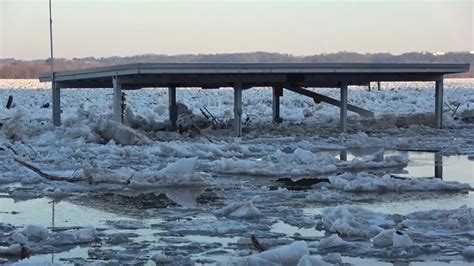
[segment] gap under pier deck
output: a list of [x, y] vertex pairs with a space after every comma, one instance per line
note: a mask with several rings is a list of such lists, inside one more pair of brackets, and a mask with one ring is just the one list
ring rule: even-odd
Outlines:
[[[113, 100], [114, 120], [121, 122], [121, 100], [122, 90], [133, 90], [149, 87], [167, 87], [169, 96], [169, 111], [172, 128], [176, 128], [177, 112], [176, 89], [183, 87], [200, 87], [204, 89], [209, 88], [234, 87], [234, 128], [236, 136], [240, 136], [242, 132], [242, 90], [249, 89], [253, 87], [273, 87], [273, 121], [281, 123], [280, 110], [280, 100], [285, 89], [313, 98], [317, 102], [323, 102], [340, 107], [340, 125], [343, 132], [347, 132], [347, 112], [352, 111], [364, 116], [373, 116], [372, 112], [362, 108], [348, 104], [348, 85], [367, 85], [371, 82], [392, 81], [423, 81], [435, 83], [434, 116], [433, 127], [442, 128], [443, 98], [443, 83], [444, 75], [465, 72], [469, 71], [469, 64], [387, 64], [343, 63], [141, 63], [59, 72], [54, 73], [55, 83], [52, 90], [53, 114], [53, 123], [57, 126], [61, 125], [60, 112], [60, 90], [68, 88], [113, 88], [114, 95]], [[340, 99], [335, 99], [319, 94], [307, 89], [316, 87], [332, 87], [340, 89]], [[40, 82], [52, 82], [51, 74], [40, 75]]]

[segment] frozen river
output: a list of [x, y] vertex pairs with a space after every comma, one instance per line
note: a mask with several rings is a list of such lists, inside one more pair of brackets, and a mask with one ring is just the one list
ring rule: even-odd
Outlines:
[[[31, 256], [19, 263], [67, 264], [178, 264], [267, 265], [271, 263], [313, 265], [317, 263], [369, 265], [466, 265], [474, 256], [473, 188], [474, 184], [474, 125], [460, 121], [460, 113], [474, 107], [474, 80], [446, 80], [445, 103], [454, 109], [445, 113], [446, 129], [438, 131], [428, 126], [434, 103], [432, 83], [385, 83], [382, 91], [370, 91], [357, 87], [349, 89], [349, 101], [375, 111], [376, 119], [366, 119], [353, 114], [349, 116], [349, 134], [338, 133], [337, 108], [313, 103], [293, 93], [285, 93], [282, 103], [283, 125], [271, 125], [271, 90], [264, 88], [248, 90], [244, 94], [244, 118], [249, 117], [243, 138], [226, 137], [231, 129], [205, 130], [202, 135], [165, 132], [151, 132], [139, 127], [132, 131], [137, 145], [121, 145], [115, 139], [103, 141], [99, 129], [111, 112], [109, 90], [64, 90], [63, 98], [64, 125], [56, 130], [50, 123], [50, 91], [32, 80], [0, 80], [0, 98], [5, 102], [9, 95], [14, 96], [16, 107], [7, 110], [2, 105], [0, 146], [0, 262], [15, 263], [23, 257]], [[178, 98], [198, 116], [203, 105], [223, 122], [232, 117], [232, 90], [208, 91], [186, 89], [178, 92]], [[147, 89], [127, 93], [127, 102], [134, 117], [142, 117], [143, 125], [166, 120], [166, 89]], [[50, 181], [15, 162], [15, 158], [33, 165], [45, 173], [66, 178], [88, 177], [89, 182]], [[266, 251], [261, 254], [251, 240], [253, 235]], [[335, 96], [338, 90], [320, 89], [323, 94]]]

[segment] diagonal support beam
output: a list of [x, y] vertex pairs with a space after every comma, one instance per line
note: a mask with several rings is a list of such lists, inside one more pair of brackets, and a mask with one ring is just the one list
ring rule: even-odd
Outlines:
[[[294, 87], [286, 86], [285, 89], [298, 93], [311, 98], [316, 102], [324, 102], [334, 106], [341, 107], [341, 101], [332, 98], [312, 91], [299, 87]], [[366, 117], [370, 117], [372, 118], [374, 117], [374, 113], [368, 110], [354, 105], [348, 104], [347, 105], [347, 110], [353, 112], [357, 113], [362, 116]]]

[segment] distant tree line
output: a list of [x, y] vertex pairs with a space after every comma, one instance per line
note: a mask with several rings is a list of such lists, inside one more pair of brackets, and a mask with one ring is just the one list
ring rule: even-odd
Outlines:
[[[122, 64], [137, 63], [471, 63], [471, 70], [469, 73], [454, 75], [456, 77], [474, 77], [474, 54], [467, 52], [456, 52], [441, 54], [436, 54], [425, 52], [415, 52], [398, 55], [394, 55], [386, 53], [363, 54], [352, 52], [343, 52], [313, 55], [309, 56], [296, 56], [289, 54], [272, 53], [262, 52], [255, 52], [251, 53], [209, 54], [158, 55], [156, 54], [146, 54], [133, 56], [121, 57], [116, 56], [110, 57], [91, 57], [67, 59], [60, 58], [55, 60], [55, 71], [61, 71]], [[26, 61], [9, 58], [7, 59], [0, 59], [0, 78], [6, 79], [33, 78], [38, 78], [39, 74], [48, 73], [50, 70], [50, 60], [34, 60]]]

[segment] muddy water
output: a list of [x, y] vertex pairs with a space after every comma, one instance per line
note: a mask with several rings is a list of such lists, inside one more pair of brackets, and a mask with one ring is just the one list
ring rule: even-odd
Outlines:
[[[100, 235], [105, 236], [118, 233], [131, 233], [136, 234], [130, 241], [135, 245], [142, 246], [149, 250], [165, 250], [167, 254], [190, 254], [204, 264], [228, 260], [229, 256], [234, 254], [245, 255], [253, 252], [251, 247], [245, 240], [248, 234], [245, 227], [233, 233], [227, 230], [236, 224], [220, 223], [207, 208], [219, 208], [230, 202], [251, 198], [260, 192], [265, 193], [268, 188], [275, 189], [286, 185], [273, 178], [264, 179], [258, 178], [224, 176], [218, 181], [218, 185], [196, 191], [170, 191], [166, 194], [149, 192], [137, 195], [111, 194], [99, 194], [81, 195], [54, 201], [48, 198], [40, 198], [24, 200], [8, 198], [4, 192], [0, 201], [0, 222], [13, 224], [19, 226], [30, 224], [39, 224], [50, 228], [92, 225], [98, 229]], [[417, 178], [437, 177], [446, 180], [468, 183], [474, 186], [474, 162], [465, 156], [444, 157], [434, 153], [408, 152], [410, 164], [404, 170], [394, 170], [391, 174], [402, 177]], [[404, 214], [420, 210], [457, 208], [463, 205], [474, 207], [474, 193], [447, 195], [392, 201], [382, 201], [357, 203], [365, 207], [382, 212]], [[262, 237], [262, 241], [284, 244], [294, 239], [314, 240], [324, 235], [322, 231], [302, 226], [282, 218], [283, 219], [265, 220], [261, 223], [269, 226], [268, 230], [261, 230], [251, 225], [248, 230]], [[94, 256], [90, 246], [77, 246], [63, 253], [35, 255], [31, 258], [36, 261], [48, 261], [63, 264], [82, 263], [86, 261], [100, 261], [101, 259], [90, 259]], [[268, 202], [261, 200], [263, 207], [262, 212], [267, 215], [276, 212], [280, 217], [294, 215], [297, 219], [305, 217], [310, 218], [319, 212], [323, 206], [295, 203], [292, 212], [280, 211], [278, 202], [269, 202], [273, 199], [268, 197]], [[362, 258], [343, 256], [343, 262], [370, 265], [408, 265], [402, 258], [400, 262], [386, 261], [373, 258]], [[462, 265], [467, 263], [454, 256], [450, 258], [425, 257], [425, 261], [413, 261], [410, 265], [442, 265], [449, 261], [453, 265]], [[112, 249], [118, 252], [138, 248], [129, 243], [114, 245], [104, 245], [93, 248]], [[221, 235], [200, 225], [213, 224], [226, 230]], [[364, 155], [362, 151], [348, 151], [344, 156], [349, 160], [354, 156]], [[178, 231], [180, 220], [184, 226], [191, 224], [190, 230]], [[192, 222], [198, 225], [199, 230], [193, 231]], [[146, 257], [138, 263], [148, 264]], [[137, 226], [128, 224], [127, 221], [137, 222]], [[394, 151], [386, 155], [405, 153]]]

